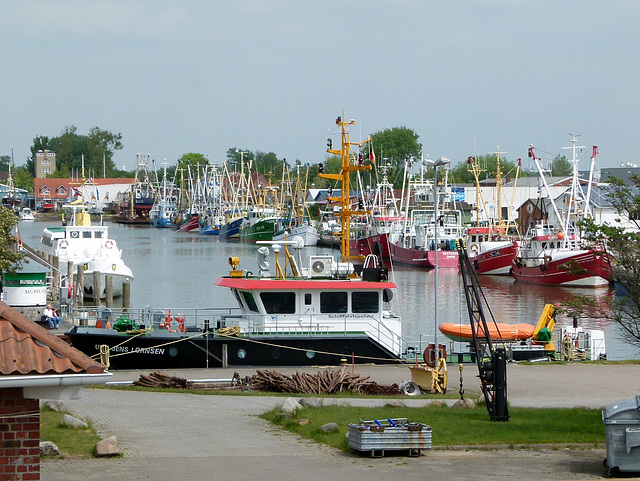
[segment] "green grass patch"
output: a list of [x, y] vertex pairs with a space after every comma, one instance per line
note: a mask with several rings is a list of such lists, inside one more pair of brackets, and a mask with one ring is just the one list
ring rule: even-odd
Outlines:
[[51, 441], [60, 449], [60, 458], [71, 457], [93, 457], [95, 452], [95, 446], [101, 439], [96, 433], [90, 421], [86, 421], [89, 425], [89, 429], [77, 429], [61, 425], [60, 422], [64, 414], [53, 410], [45, 405], [40, 409], [40, 437], [41, 441]]
[[[407, 418], [411, 422], [420, 422], [432, 427], [432, 446], [440, 446], [483, 445], [481, 446], [504, 445], [566, 444], [580, 443], [593, 445], [605, 442], [604, 429], [601, 419], [601, 410], [591, 409], [537, 409], [511, 408], [509, 422], [499, 422], [491, 421], [485, 407], [479, 406], [471, 410], [455, 410], [446, 406], [431, 406], [419, 408], [393, 407], [389, 406], [378, 408], [359, 408], [339, 406], [325, 406], [319, 409], [307, 408], [299, 411], [291, 418], [283, 417], [278, 410], [272, 410], [262, 415], [263, 418], [305, 438], [314, 440], [344, 451], [349, 451], [348, 443], [345, 437], [349, 423], [356, 423], [360, 420]], [[335, 433], [323, 433], [318, 430], [318, 426], [335, 421], [341, 428]], [[299, 425], [296, 420], [305, 418], [309, 420], [308, 424]]]

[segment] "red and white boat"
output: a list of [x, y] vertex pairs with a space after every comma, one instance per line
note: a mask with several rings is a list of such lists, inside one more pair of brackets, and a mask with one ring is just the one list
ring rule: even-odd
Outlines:
[[[426, 268], [435, 268], [437, 263], [438, 268], [458, 268], [459, 264], [456, 242], [463, 235], [462, 218], [461, 211], [448, 208], [446, 201], [450, 198], [450, 190], [448, 186], [448, 169], [446, 172], [442, 189], [439, 188], [424, 178], [424, 170], [421, 170], [420, 179], [403, 187], [403, 203], [400, 210], [409, 210], [410, 204], [421, 205], [430, 201], [433, 208], [427, 210], [419, 208], [414, 208], [409, 215], [396, 224], [388, 236], [389, 253], [392, 260], [400, 264]], [[405, 167], [405, 178], [408, 178], [411, 168], [411, 162], [406, 162]], [[427, 165], [423, 160], [422, 166]]]
[[[493, 198], [486, 203], [480, 183], [480, 173], [483, 171], [478, 164], [477, 159], [469, 156], [468, 167], [474, 176], [476, 185], [476, 213], [475, 225], [467, 229], [467, 245], [468, 255], [476, 274], [493, 275], [510, 275], [512, 262], [515, 255], [515, 241], [518, 237], [518, 231], [516, 223], [510, 218], [504, 221], [502, 217], [502, 183], [500, 157], [500, 151], [498, 146], [496, 153], [496, 185], [494, 191], [489, 193]], [[515, 180], [516, 186], [520, 168], [520, 159], [518, 159]], [[507, 210], [508, 214], [511, 210], [513, 198]], [[496, 206], [492, 209], [489, 208], [487, 204]]]
[[500, 238], [500, 236], [492, 235], [495, 229], [488, 227], [471, 227], [467, 229], [467, 247], [469, 251], [469, 257], [474, 269], [477, 274], [494, 275], [510, 275], [513, 261], [516, 250], [516, 240], [508, 238], [502, 238], [502, 240], [490, 240], [493, 238]]
[[[597, 147], [593, 148], [592, 165], [587, 194], [584, 194], [578, 178], [578, 160], [576, 152], [576, 136], [572, 136], [573, 163], [573, 176], [570, 188], [563, 196], [565, 209], [561, 216], [554, 199], [549, 199], [559, 226], [555, 228], [546, 224], [534, 225], [518, 246], [512, 265], [512, 275], [517, 281], [535, 284], [577, 287], [593, 287], [608, 286], [612, 278], [611, 269], [611, 258], [602, 247], [583, 244], [580, 235], [580, 231], [576, 223], [581, 217], [590, 217], [590, 189]], [[547, 192], [549, 191], [545, 176], [531, 146], [528, 155], [534, 159]]]
[[393, 185], [389, 183], [387, 173], [389, 166], [381, 166], [380, 171], [382, 174], [382, 182], [378, 184], [372, 198], [370, 196], [364, 200], [366, 208], [370, 206], [371, 211], [366, 225], [359, 233], [355, 242], [356, 253], [363, 255], [372, 253], [382, 259], [389, 259], [388, 235], [391, 231], [393, 227], [404, 220], [404, 216], [399, 215], [398, 199], [396, 199]]
[[548, 225], [536, 225], [529, 233], [517, 248], [517, 252], [512, 264], [512, 275], [517, 281], [535, 284], [548, 285], [558, 285], [572, 287], [605, 287], [609, 285], [611, 278], [611, 259], [605, 250], [600, 248], [581, 248], [575, 247], [575, 235], [566, 236], [561, 232], [550, 229]]
[[412, 210], [410, 217], [410, 222], [407, 228], [397, 229], [389, 235], [389, 247], [390, 255], [394, 262], [405, 265], [428, 268], [435, 268], [437, 254], [437, 262], [438, 268], [458, 268], [459, 260], [456, 248], [456, 240], [462, 236], [461, 212], [457, 210], [449, 210], [438, 212], [438, 217], [436, 221], [434, 210]]

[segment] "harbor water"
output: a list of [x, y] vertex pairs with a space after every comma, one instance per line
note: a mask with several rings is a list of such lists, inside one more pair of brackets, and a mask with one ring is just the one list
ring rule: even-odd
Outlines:
[[[236, 302], [229, 289], [213, 286], [214, 279], [229, 272], [228, 257], [240, 257], [240, 269], [257, 272], [256, 245], [221, 239], [217, 236], [203, 236], [195, 232], [180, 232], [164, 229], [105, 222], [109, 227], [109, 236], [116, 241], [125, 262], [133, 271], [135, 278], [131, 285], [131, 307], [171, 308], [173, 312], [179, 312], [180, 308], [235, 307]], [[575, 294], [592, 296], [600, 303], [613, 294], [611, 289], [575, 289], [529, 285], [516, 282], [510, 277], [481, 276], [480, 282], [496, 321], [510, 324], [525, 323], [535, 325], [546, 303], [557, 304], [571, 300]], [[392, 265], [389, 278], [396, 283], [398, 288], [392, 301], [394, 309], [403, 318], [403, 336], [411, 347], [421, 348], [435, 339], [435, 271]], [[469, 323], [461, 276], [457, 269], [438, 269], [437, 322]], [[610, 360], [633, 359], [640, 357], [639, 350], [622, 340], [619, 328], [605, 320], [581, 317], [578, 324], [585, 329], [602, 329], [605, 333], [607, 355]], [[19, 222], [23, 242], [37, 249], [44, 227], [60, 225], [60, 220]], [[563, 326], [570, 326], [573, 320], [560, 313], [557, 317], [556, 333]], [[331, 253], [330, 248], [324, 247], [307, 248], [307, 253]], [[437, 332], [438, 342], [446, 341], [443, 335]], [[274, 257], [272, 252], [271, 261], [273, 270]]]

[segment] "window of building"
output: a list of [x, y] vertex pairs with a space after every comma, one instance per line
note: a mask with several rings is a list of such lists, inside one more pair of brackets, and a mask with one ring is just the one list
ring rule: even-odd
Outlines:
[[320, 313], [347, 313], [347, 303], [348, 297], [346, 292], [330, 291], [332, 292], [320, 292]]
[[373, 291], [371, 292], [353, 292], [351, 302], [351, 313], [375, 313], [379, 312], [379, 296], [378, 292]]
[[294, 292], [260, 292], [260, 298], [264, 306], [267, 313], [272, 314], [291, 314], [295, 313], [295, 302], [296, 300]]

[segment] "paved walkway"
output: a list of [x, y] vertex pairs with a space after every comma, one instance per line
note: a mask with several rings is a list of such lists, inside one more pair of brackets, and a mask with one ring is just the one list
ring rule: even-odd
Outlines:
[[[135, 480], [150, 479], [157, 481], [180, 479], [231, 479], [235, 480], [282, 479], [326, 480], [331, 478], [365, 481], [386, 480], [391, 478], [475, 480], [516, 479], [520, 481], [602, 479], [607, 475], [601, 461], [606, 457], [605, 449], [555, 450], [444, 451], [436, 449], [424, 452], [420, 457], [389, 456], [377, 459], [340, 453], [330, 448], [301, 439], [261, 420], [257, 415], [283, 401], [280, 397], [199, 396], [191, 394], [149, 393], [87, 389], [80, 400], [66, 402], [65, 407], [81, 418], [90, 418], [102, 435], [117, 435], [125, 457], [114, 459], [79, 459], [47, 460], [42, 463], [42, 479], [56, 481], [119, 479]], [[598, 408], [639, 394], [640, 366], [563, 365], [509, 366], [509, 401], [512, 406], [586, 406]], [[357, 372], [385, 385], [408, 378], [406, 367], [397, 366], [357, 367]], [[235, 370], [214, 369], [169, 372], [189, 379], [230, 378]], [[473, 365], [464, 370], [468, 393], [477, 382]], [[140, 371], [114, 373], [114, 380], [136, 380]], [[457, 370], [451, 368], [450, 389], [457, 389]], [[242, 375], [254, 375], [255, 369], [234, 369]], [[438, 437], [447, 433], [434, 433], [434, 446]], [[297, 370], [277, 368], [281, 372], [293, 372]], [[409, 404], [426, 402], [408, 399]], [[364, 401], [367, 405], [384, 400]]]

